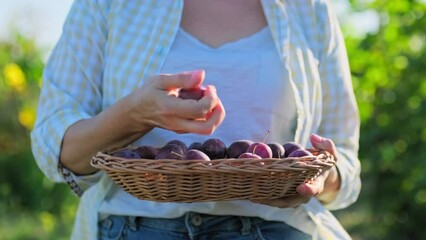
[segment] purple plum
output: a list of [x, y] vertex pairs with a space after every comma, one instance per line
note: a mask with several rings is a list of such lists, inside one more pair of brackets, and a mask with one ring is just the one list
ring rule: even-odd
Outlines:
[[214, 138], [213, 138], [206, 140], [203, 144], [203, 152], [208, 155], [210, 159], [221, 159], [226, 157], [226, 151], [227, 149], [225, 144], [220, 139]]
[[195, 149], [189, 149], [185, 154], [183, 158], [185, 160], [203, 160], [210, 161], [210, 158], [203, 152], [199, 150]]
[[192, 142], [194, 143], [190, 144], [187, 150], [195, 149], [198, 150], [203, 151], [203, 144], [200, 142]]
[[313, 154], [307, 150], [305, 149], [298, 149], [290, 153], [288, 157], [300, 157], [309, 156], [313, 156]]
[[248, 152], [244, 152], [246, 153], [242, 153], [238, 158], [239, 159], [262, 159], [262, 157], [254, 153]]
[[182, 160], [184, 155], [184, 151], [182, 150], [181, 146], [174, 144], [168, 144], [159, 149], [159, 150], [155, 158], [156, 159], [173, 159]]
[[272, 158], [272, 151], [270, 147], [266, 144], [262, 142], [253, 142], [255, 143], [251, 144], [247, 150], [247, 152], [254, 153], [258, 155], [262, 158]]
[[293, 142], [288, 142], [284, 144], [283, 145], [285, 152], [285, 157], [287, 157], [294, 151], [299, 149], [303, 149], [305, 148], [301, 145], [297, 143]]
[[134, 151], [138, 153], [142, 159], [155, 159], [156, 156], [158, 152], [158, 149], [152, 146], [138, 146]]
[[285, 157], [285, 150], [283, 146], [279, 143], [275, 142], [272, 142], [267, 144], [271, 149], [272, 153], [272, 157], [274, 158], [278, 158], [280, 159]]
[[130, 149], [126, 149], [118, 151], [114, 153], [113, 152], [113, 156], [122, 158], [131, 159], [140, 159], [141, 157], [138, 152], [134, 151]]
[[167, 141], [166, 145], [172, 144], [179, 145], [182, 149], [184, 153], [187, 149], [187, 147], [185, 143], [179, 140], [172, 140], [168, 142]]
[[179, 94], [178, 92], [178, 97], [184, 99], [190, 99], [197, 100], [201, 99], [204, 95], [205, 88], [203, 87], [199, 87], [201, 88], [185, 89], [180, 89]]
[[237, 158], [243, 153], [247, 152], [247, 149], [254, 143], [250, 140], [237, 140], [230, 145], [227, 150], [227, 157], [230, 158]]

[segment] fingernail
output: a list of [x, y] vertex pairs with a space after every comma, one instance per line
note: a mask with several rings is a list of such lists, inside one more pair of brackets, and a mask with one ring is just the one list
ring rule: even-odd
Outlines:
[[211, 91], [216, 93], [217, 91], [215, 86], [213, 85], [208, 85], [208, 87], [209, 87]]
[[311, 135], [314, 139], [319, 140], [323, 139], [318, 135], [314, 133]]
[[311, 141], [311, 142], [315, 148], [319, 148], [322, 147], [323, 143], [323, 138], [321, 136], [314, 134], [312, 134], [310, 139]]
[[205, 75], [205, 71], [201, 69], [200, 70], [196, 70], [192, 72], [191, 79], [193, 81], [197, 81], [201, 78], [202, 79], [204, 79]]

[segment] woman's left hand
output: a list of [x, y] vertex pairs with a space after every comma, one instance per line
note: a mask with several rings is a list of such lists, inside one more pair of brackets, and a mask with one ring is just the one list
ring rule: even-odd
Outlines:
[[[317, 197], [320, 201], [327, 202], [332, 201], [340, 187], [340, 179], [339, 174], [335, 166], [320, 174], [317, 178], [310, 182], [300, 184], [297, 188], [298, 195], [276, 199], [266, 200], [260, 200], [254, 199], [250, 201], [261, 204], [269, 205], [275, 207], [284, 208], [293, 207], [297, 207], [301, 204], [309, 202], [312, 197]], [[334, 144], [332, 140], [325, 138], [319, 136], [313, 133], [310, 138], [313, 148], [319, 149], [327, 151], [334, 156], [336, 160], [336, 149]]]

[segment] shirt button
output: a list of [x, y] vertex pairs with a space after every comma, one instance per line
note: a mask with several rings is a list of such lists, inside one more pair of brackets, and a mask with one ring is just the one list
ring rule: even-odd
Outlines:
[[202, 223], [202, 218], [198, 215], [194, 215], [191, 220], [191, 223], [195, 226], [200, 226]]

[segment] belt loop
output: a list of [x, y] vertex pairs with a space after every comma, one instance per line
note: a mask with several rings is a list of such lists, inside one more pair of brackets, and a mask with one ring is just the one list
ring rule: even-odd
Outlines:
[[242, 225], [241, 229], [241, 233], [242, 235], [246, 235], [250, 234], [251, 225], [251, 221], [249, 217], [241, 217], [240, 215], [239, 219], [240, 217], [241, 225]]
[[136, 220], [138, 219], [134, 216], [128, 216], [128, 220], [129, 228], [134, 231], [138, 230], [137, 229], [137, 225]]

